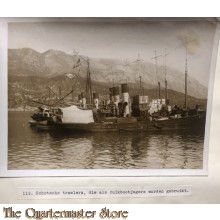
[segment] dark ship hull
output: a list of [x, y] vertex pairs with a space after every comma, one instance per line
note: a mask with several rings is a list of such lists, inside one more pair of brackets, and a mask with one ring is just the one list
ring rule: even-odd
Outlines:
[[113, 124], [105, 123], [91, 123], [87, 124], [73, 123], [62, 123], [56, 124], [56, 127], [61, 129], [70, 130], [68, 131], [87, 132], [111, 132], [130, 131], [142, 131], [153, 130], [157, 130], [158, 128], [147, 122], [138, 122], [136, 123], [111, 123]]
[[191, 130], [195, 129], [197, 130], [204, 131], [205, 129], [205, 117], [203, 118], [198, 117], [193, 117], [173, 119], [161, 120], [156, 121], [144, 120], [139, 121], [134, 119], [121, 118], [115, 122], [103, 122], [97, 123], [97, 122], [85, 124], [79, 123], [66, 123], [58, 122], [60, 123], [55, 123], [55, 127], [58, 129], [67, 130], [75, 132], [112, 132], [129, 131], [138, 132], [145, 131], [143, 132], [149, 131], [153, 131], [180, 130]]
[[176, 118], [172, 118], [165, 120], [158, 120], [154, 122], [158, 124], [157, 125], [161, 127], [162, 130], [192, 130], [196, 129], [201, 131], [205, 131], [205, 126], [206, 118], [204, 115], [203, 117], [197, 116], [190, 116], [192, 117]]

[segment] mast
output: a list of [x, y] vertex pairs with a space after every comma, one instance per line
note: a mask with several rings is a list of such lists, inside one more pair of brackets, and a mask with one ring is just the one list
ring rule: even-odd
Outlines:
[[[157, 57], [157, 52], [155, 49], [155, 57], [152, 57], [151, 60], [154, 59], [155, 60], [156, 70], [156, 77], [158, 77], [158, 72], [157, 59], [163, 55], [158, 55]], [[158, 80], [158, 84], [159, 90], [158, 95], [159, 97], [158, 98], [160, 99], [160, 83]]]
[[167, 84], [167, 80], [165, 78], [165, 99], [167, 102], [168, 96]]
[[186, 38], [184, 43], [180, 45], [177, 47], [175, 48], [184, 47], [185, 47], [186, 56], [185, 63], [185, 94], [184, 103], [184, 107], [187, 108], [187, 94], [188, 84], [187, 86], [188, 80], [188, 48], [187, 50], [188, 43], [193, 42], [191, 41], [195, 41], [195, 39], [191, 40], [187, 40], [187, 38]]
[[128, 83], [127, 70], [127, 68], [129, 64], [127, 58], [126, 58], [124, 66], [125, 68], [124, 76], [126, 79], [126, 85]]
[[89, 58], [85, 59], [85, 58], [79, 55], [78, 54], [80, 53], [74, 50], [75, 55], [74, 59], [75, 58], [77, 54], [80, 58], [74, 66], [74, 68], [79, 67], [77, 66], [81, 65], [80, 59], [84, 60], [87, 64], [87, 70], [86, 85], [86, 96], [87, 102], [90, 106], [92, 103], [92, 93], [91, 78], [90, 63], [90, 62]]
[[88, 66], [87, 73], [86, 88], [86, 96], [88, 100], [88, 104], [92, 104], [92, 92], [91, 81], [91, 77], [90, 66], [89, 57], [86, 62], [87, 62]]
[[166, 51], [166, 47], [165, 49], [164, 60], [164, 68], [165, 82], [165, 97], [166, 103], [168, 98], [168, 94], [167, 85], [168, 85], [166, 76], [167, 74], [166, 59], [166, 57], [171, 53], [167, 53]]
[[142, 78], [143, 77], [139, 76], [140, 80], [140, 94], [143, 95], [142, 86]]
[[114, 72], [112, 66], [110, 67], [111, 69], [112, 81], [112, 85], [114, 88], [115, 84], [114, 74], [117, 74], [117, 71]]
[[185, 67], [185, 100], [184, 105], [186, 109], [187, 107], [187, 74], [188, 76], [187, 71], [187, 51], [186, 49], [186, 54]]
[[139, 62], [143, 61], [140, 59], [140, 55], [138, 52], [138, 58], [133, 62], [131, 63], [137, 63], [137, 72], [139, 72], [139, 77], [138, 77], [140, 80], [140, 95], [143, 95], [142, 84], [142, 79], [139, 68]]

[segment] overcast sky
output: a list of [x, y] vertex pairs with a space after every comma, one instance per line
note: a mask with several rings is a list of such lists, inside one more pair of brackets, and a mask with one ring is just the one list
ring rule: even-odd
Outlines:
[[[11, 49], [28, 47], [36, 50], [40, 53], [50, 49], [60, 50], [73, 55], [73, 49], [77, 50], [83, 55], [96, 58], [117, 58], [132, 61], [136, 60], [139, 53], [142, 60], [155, 63], [151, 58], [155, 56], [155, 49], [158, 55], [163, 55], [166, 47], [167, 52], [170, 53], [167, 57], [167, 65], [176, 68], [184, 73], [186, 49], [184, 46], [177, 47], [184, 43], [185, 39], [192, 42], [187, 43], [188, 59], [188, 73], [204, 85], [208, 87], [208, 81], [210, 69], [210, 63], [213, 46], [213, 42], [215, 31], [215, 25], [210, 22], [204, 20], [188, 21], [172, 21], [168, 19], [165, 21], [149, 21], [145, 19], [109, 19], [101, 20], [101, 18], [92, 20], [86, 19], [83, 21], [78, 20], [73, 22], [68, 22], [64, 21], [60, 22], [23, 22], [9, 23], [8, 36], [8, 47]], [[162, 65], [164, 61], [162, 57], [158, 59], [158, 64]]]

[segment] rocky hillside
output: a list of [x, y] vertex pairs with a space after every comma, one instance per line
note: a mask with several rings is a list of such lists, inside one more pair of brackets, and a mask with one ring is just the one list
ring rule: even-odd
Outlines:
[[[29, 48], [25, 48], [21, 49], [9, 49], [8, 53], [9, 69], [9, 76], [13, 75], [18, 76], [27, 76], [52, 77], [62, 75], [69, 72], [73, 72], [73, 66], [79, 57], [72, 58], [73, 56], [60, 51], [53, 50], [49, 50], [43, 53], [41, 53]], [[127, 81], [130, 83], [138, 84], [139, 80], [138, 76], [141, 74], [143, 83], [146, 89], [152, 89], [157, 87], [157, 82], [160, 81], [163, 88], [164, 84], [163, 66], [158, 66], [158, 75], [155, 74], [155, 64], [144, 62], [144, 61], [138, 64], [132, 63], [128, 64], [125, 68], [125, 60], [103, 59], [90, 59], [90, 67], [93, 80], [98, 82], [111, 83], [112, 81], [120, 83]], [[167, 70], [167, 77], [169, 89], [184, 93], [184, 73], [168, 67]], [[188, 94], [200, 98], [207, 98], [207, 88], [199, 83], [197, 80], [189, 76], [188, 79]], [[78, 72], [80, 67], [80, 76], [85, 78], [87, 70], [87, 63], [81, 59], [80, 62], [81, 66], [74, 71]]]
[[[70, 94], [65, 98], [64, 103], [72, 102], [77, 102], [78, 96], [81, 92], [85, 92], [86, 82], [84, 77], [80, 77], [69, 79], [66, 78], [65, 75], [61, 75], [53, 77], [47, 77], [25, 76], [17, 76], [11, 75], [9, 77], [8, 108], [22, 108], [25, 106], [31, 106], [35, 107], [41, 105], [40, 103], [52, 104], [59, 102], [59, 98], [63, 97], [69, 93], [73, 88], [73, 93]], [[102, 82], [92, 81], [92, 91], [98, 93], [101, 100], [106, 100], [109, 96], [109, 88], [111, 84]], [[177, 104], [178, 105], [183, 105], [184, 101], [184, 94], [173, 90], [168, 89], [168, 93], [171, 105]], [[197, 103], [198, 104], [203, 106], [207, 104], [205, 99], [199, 99], [188, 95], [188, 106], [194, 107]], [[144, 94], [149, 96], [150, 100], [153, 99], [158, 98], [158, 89], [145, 89]], [[129, 92], [131, 96], [137, 95], [140, 91], [138, 86], [134, 83], [129, 83], [130, 92]], [[165, 93], [163, 88], [161, 91], [161, 95], [164, 99]], [[39, 102], [39, 103], [34, 103], [32, 100]], [[119, 84], [115, 84], [115, 86], [120, 86]]]

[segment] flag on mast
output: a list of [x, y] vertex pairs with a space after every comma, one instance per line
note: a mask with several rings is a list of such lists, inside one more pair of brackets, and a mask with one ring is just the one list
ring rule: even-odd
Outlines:
[[73, 67], [73, 69], [74, 69], [81, 65], [80, 58], [79, 58]]

